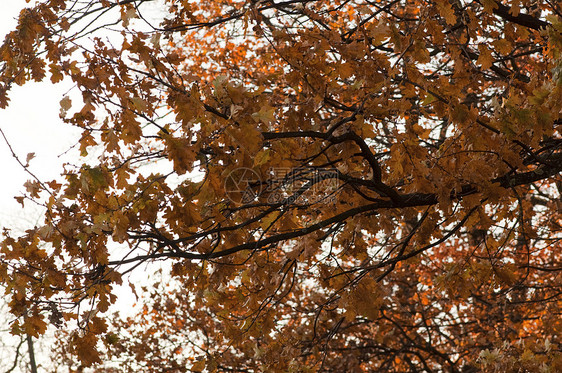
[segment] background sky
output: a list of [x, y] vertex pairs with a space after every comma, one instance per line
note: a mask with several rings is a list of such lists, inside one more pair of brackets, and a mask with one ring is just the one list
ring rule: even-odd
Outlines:
[[[6, 136], [13, 150], [24, 164], [27, 154], [33, 152], [36, 156], [30, 163], [29, 170], [42, 181], [48, 181], [60, 178], [64, 163], [81, 164], [84, 160], [78, 159], [77, 142], [80, 137], [80, 131], [62, 122], [59, 117], [60, 101], [74, 86], [69, 79], [57, 84], [51, 84], [48, 73], [45, 81], [40, 83], [28, 83], [23, 86], [13, 86], [9, 93], [10, 102], [8, 108], [0, 110], [0, 127]], [[1, 169], [0, 192], [0, 231], [4, 228], [13, 229], [14, 235], [36, 225], [41, 225], [43, 221], [43, 209], [28, 202], [24, 209], [13, 197], [21, 195], [25, 189], [23, 183], [33, 178], [16, 161], [4, 139], [0, 135], [0, 165]], [[25, 0], [0, 0], [0, 43], [4, 40], [5, 35], [16, 27], [18, 15], [23, 8], [33, 6], [33, 1], [28, 4]], [[0, 301], [0, 370], [12, 361], [17, 340], [10, 336], [8, 331], [10, 318], [4, 306]], [[128, 285], [117, 287], [115, 292], [118, 296], [118, 301], [110, 310], [118, 310], [125, 314], [132, 314], [138, 309], [135, 305], [136, 301]], [[37, 358], [39, 364], [49, 362], [49, 342], [53, 336], [36, 340]], [[155, 268], [150, 271], [142, 270], [132, 273], [132, 282], [146, 285], [151, 280], [147, 279]], [[161, 15], [156, 6], [149, 15], [154, 23], [158, 22]], [[119, 248], [113, 246], [111, 250], [119, 253]], [[77, 95], [75, 90], [70, 96]]]
[[[42, 180], [47, 181], [57, 178], [61, 171], [63, 162], [72, 161], [72, 152], [59, 156], [73, 146], [77, 141], [76, 132], [59, 119], [59, 102], [63, 96], [71, 87], [71, 82], [63, 82], [55, 85], [50, 83], [47, 78], [47, 82], [26, 84], [22, 86], [13, 86], [9, 94], [10, 101], [8, 109], [0, 109], [0, 127], [8, 139], [15, 153], [24, 163], [28, 153], [35, 152], [35, 157], [30, 163], [30, 170]], [[0, 227], [10, 227], [16, 230], [35, 225], [36, 220], [40, 217], [40, 209], [29, 204], [23, 210], [13, 197], [22, 194], [24, 183], [31, 178], [14, 159], [4, 139], [0, 137], [0, 163], [2, 179], [0, 183]], [[0, 0], [0, 37], [3, 42], [5, 34], [15, 28], [17, 18], [21, 9], [31, 6], [23, 0]]]
[[[67, 80], [55, 85], [47, 78], [45, 82], [37, 83], [28, 83], [23, 86], [13, 86], [9, 94], [10, 101], [7, 109], [0, 109], [0, 127], [6, 136], [14, 152], [25, 163], [27, 153], [35, 152], [35, 157], [30, 163], [30, 171], [43, 181], [48, 181], [59, 178], [64, 162], [79, 163], [76, 156], [78, 153], [74, 146], [79, 138], [79, 131], [63, 123], [59, 116], [60, 100], [73, 87], [72, 82]], [[42, 223], [42, 209], [29, 203], [23, 208], [13, 197], [21, 194], [24, 190], [23, 184], [31, 178], [13, 157], [9, 148], [0, 135], [0, 160], [1, 174], [0, 187], [0, 228], [11, 228], [15, 236], [20, 232]], [[7, 312], [6, 303], [0, 303], [0, 372], [11, 366], [14, 359], [18, 339], [9, 334], [11, 316]], [[0, 42], [4, 40], [5, 35], [16, 27], [18, 14], [25, 7], [31, 7], [33, 2], [28, 4], [25, 0], [0, 0]], [[34, 342], [37, 363], [41, 366], [50, 362], [49, 353], [53, 338], [51, 329], [48, 335]], [[118, 289], [120, 301], [116, 308], [132, 310], [135, 300], [131, 295], [129, 289]], [[24, 372], [27, 361], [27, 350], [24, 345], [19, 353], [25, 354], [23, 364], [13, 372]]]
[[[60, 173], [63, 161], [59, 155], [69, 148], [76, 137], [71, 135], [72, 131], [58, 117], [59, 102], [66, 90], [70, 88], [69, 82], [55, 85], [47, 83], [26, 84], [22, 87], [16, 86], [9, 92], [10, 104], [7, 109], [0, 109], [0, 127], [8, 139], [15, 153], [24, 163], [28, 153], [33, 152], [37, 155], [30, 163], [30, 170], [39, 177], [47, 181], [56, 178]], [[14, 159], [8, 146], [0, 135], [0, 228], [11, 228], [16, 232], [24, 230], [41, 222], [41, 209], [29, 204], [24, 210], [13, 197], [21, 194], [24, 189], [22, 184], [31, 178]], [[9, 331], [11, 318], [7, 311], [6, 303], [0, 303], [0, 372], [10, 368], [13, 363], [16, 349], [19, 339], [10, 335]], [[5, 34], [14, 29], [20, 10], [31, 5], [22, 0], [0, 0], [0, 42], [4, 40]], [[50, 336], [34, 342], [37, 362], [40, 366], [49, 361], [49, 341], [54, 337]], [[24, 345], [19, 352], [24, 355], [24, 359], [14, 372], [24, 372], [27, 361], [27, 350]]]

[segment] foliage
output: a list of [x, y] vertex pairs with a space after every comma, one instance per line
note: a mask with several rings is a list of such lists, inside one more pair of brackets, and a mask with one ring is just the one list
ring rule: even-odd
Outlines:
[[[18, 318], [13, 333], [43, 334], [49, 323], [63, 328], [66, 338], [59, 350], [71, 367], [97, 365], [102, 371], [333, 371], [562, 371], [561, 277], [562, 145], [562, 12], [559, 2], [547, 0], [481, 0], [191, 1], [154, 0], [82, 1], [49, 0], [21, 12], [17, 29], [7, 36], [0, 50], [0, 107], [8, 106], [9, 87], [32, 81], [72, 81], [79, 94], [61, 99], [61, 119], [83, 130], [79, 146], [85, 160], [65, 167], [62, 181], [30, 180], [20, 201], [45, 204], [45, 222], [17, 237], [6, 231], [0, 251], [0, 279], [9, 288], [11, 310]], [[133, 318], [107, 315], [108, 307], [117, 301], [114, 289], [124, 276], [157, 261], [166, 261], [162, 282], [136, 289], [144, 301], [141, 313]]]

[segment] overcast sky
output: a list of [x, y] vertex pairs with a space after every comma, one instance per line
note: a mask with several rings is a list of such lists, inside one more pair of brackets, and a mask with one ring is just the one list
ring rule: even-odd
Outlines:
[[[29, 83], [22, 86], [14, 86], [9, 94], [10, 102], [8, 109], [0, 109], [0, 127], [7, 137], [15, 152], [24, 162], [28, 153], [34, 152], [36, 156], [30, 163], [30, 170], [43, 180], [48, 181], [58, 177], [62, 168], [63, 158], [58, 156], [71, 147], [76, 141], [75, 131], [70, 130], [59, 118], [59, 102], [63, 96], [72, 86], [67, 82], [54, 85], [49, 83], [48, 79], [43, 83]], [[0, 137], [0, 157], [3, 177], [0, 186], [0, 226], [20, 229], [31, 224], [40, 216], [37, 208], [22, 210], [20, 205], [14, 199], [14, 195], [20, 195], [23, 189], [23, 183], [31, 178], [16, 162], [4, 140]], [[0, 37], [2, 41], [6, 33], [12, 30], [16, 25], [16, 19], [21, 9], [26, 6], [31, 6], [23, 0], [0, 0]]]
[[[35, 157], [30, 163], [30, 170], [44, 182], [60, 178], [63, 163], [68, 162], [79, 165], [83, 160], [77, 160], [78, 151], [75, 146], [80, 136], [79, 129], [70, 127], [59, 118], [60, 100], [73, 86], [72, 82], [67, 80], [55, 85], [50, 83], [48, 73], [46, 81], [41, 83], [28, 83], [21, 87], [15, 85], [9, 93], [10, 103], [7, 109], [0, 109], [0, 127], [6, 135], [13, 149], [20, 159], [25, 162], [28, 153], [35, 152]], [[13, 197], [21, 194], [24, 189], [23, 184], [31, 178], [22, 168], [12, 156], [10, 151], [4, 140], [0, 138], [0, 156], [3, 179], [0, 183], [0, 229], [4, 227], [13, 228], [16, 232], [24, 230], [43, 223], [42, 209], [27, 203], [25, 210]], [[3, 42], [5, 34], [12, 30], [16, 25], [15, 19], [23, 7], [30, 6], [23, 0], [0, 0], [0, 37]], [[116, 307], [132, 312], [134, 299], [128, 286], [118, 287], [119, 302]], [[146, 283], [146, 272], [143, 277]]]

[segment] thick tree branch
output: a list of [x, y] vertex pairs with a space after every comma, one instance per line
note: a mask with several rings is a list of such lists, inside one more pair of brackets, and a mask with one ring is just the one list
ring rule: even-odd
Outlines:
[[529, 14], [519, 13], [516, 17], [511, 13], [510, 8], [504, 5], [498, 1], [496, 1], [497, 7], [493, 11], [493, 13], [502, 18], [508, 21], [531, 29], [538, 30], [545, 29], [549, 24], [549, 23], [533, 16]]
[[[119, 265], [151, 259], [170, 258], [181, 258], [193, 260], [206, 260], [224, 257], [246, 250], [258, 250], [286, 241], [305, 236], [326, 227], [343, 222], [350, 218], [367, 212], [371, 212], [383, 209], [390, 209], [427, 206], [438, 204], [438, 195], [434, 193], [411, 193], [401, 195], [400, 200], [383, 200], [349, 209], [332, 217], [306, 227], [274, 235], [258, 240], [234, 246], [227, 249], [205, 253], [199, 253], [180, 251], [162, 252], [109, 262], [110, 265]], [[536, 170], [514, 175], [507, 175], [491, 180], [506, 189], [528, 184], [554, 176], [562, 171], [562, 161], [555, 166], [542, 166]], [[221, 227], [192, 236], [174, 240], [165, 239], [164, 244], [176, 246], [182, 243], [190, 242], [198, 238], [215, 233], [237, 229], [233, 227]], [[457, 192], [451, 192], [451, 199], [462, 199], [462, 197], [477, 193], [478, 189], [472, 186], [467, 185]], [[163, 238], [153, 237], [157, 239]]]

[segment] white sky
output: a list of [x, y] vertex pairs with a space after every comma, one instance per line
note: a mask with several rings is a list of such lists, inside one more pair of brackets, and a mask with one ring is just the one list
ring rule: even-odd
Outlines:
[[[26, 154], [34, 151], [37, 157], [30, 162], [30, 170], [40, 178], [49, 181], [59, 176], [63, 161], [57, 156], [68, 149], [76, 137], [68, 135], [73, 131], [63, 124], [58, 115], [60, 98], [70, 86], [62, 84], [52, 85], [47, 82], [27, 84], [22, 87], [14, 86], [9, 94], [10, 104], [8, 108], [0, 110], [0, 127], [8, 139], [14, 151], [21, 160], [25, 162]], [[24, 190], [23, 183], [30, 178], [12, 156], [10, 151], [3, 138], [0, 138], [0, 163], [3, 179], [0, 183], [0, 228], [12, 228], [17, 232], [41, 223], [41, 209], [30, 205], [25, 210], [12, 198]], [[17, 18], [21, 9], [31, 5], [22, 0], [0, 0], [0, 43], [4, 40], [5, 34], [15, 28]], [[11, 317], [4, 315], [5, 307], [0, 307], [0, 365], [2, 369], [11, 366], [14, 358], [15, 349], [7, 346], [14, 346], [18, 339], [8, 334], [9, 327], [6, 323]], [[35, 341], [36, 357], [39, 366], [48, 361], [49, 346], [48, 340]], [[28, 371], [21, 364], [14, 372]], [[23, 347], [21, 353], [27, 355], [27, 349]], [[25, 363], [28, 356], [23, 356]]]
[[[75, 148], [71, 152], [66, 151], [75, 145], [79, 137], [79, 130], [63, 123], [59, 117], [60, 101], [72, 86], [72, 82], [64, 81], [55, 85], [51, 83], [48, 74], [46, 80], [40, 83], [28, 83], [23, 86], [14, 86], [9, 93], [10, 102], [7, 109], [0, 109], [0, 127], [8, 139], [15, 153], [24, 163], [28, 153], [35, 152], [35, 157], [30, 163], [30, 170], [43, 181], [49, 181], [60, 177], [63, 163], [70, 162], [75, 164], [81, 162], [76, 159], [77, 152]], [[10, 150], [0, 135], [0, 163], [3, 179], [0, 183], [0, 228], [11, 228], [16, 233], [42, 223], [42, 209], [27, 202], [25, 210], [13, 197], [22, 194], [24, 182], [32, 178], [22, 168], [12, 156]], [[32, 6], [24, 0], [0, 0], [0, 42], [4, 41], [4, 36], [16, 26], [16, 20], [22, 8]], [[17, 344], [17, 339], [11, 337], [6, 331], [10, 327], [4, 323], [10, 319], [1, 314], [5, 311], [0, 308], [0, 370], [13, 362], [15, 348], [5, 347]], [[120, 310], [133, 315], [135, 299], [127, 285], [116, 288], [119, 300], [109, 311]], [[35, 341], [36, 358], [38, 365], [49, 364], [49, 352], [51, 336]], [[17, 368], [14, 372], [24, 372]], [[27, 354], [25, 347], [21, 352]]]
[[[28, 83], [23, 86], [13, 86], [9, 93], [10, 102], [8, 108], [0, 110], [0, 127], [8, 139], [15, 153], [24, 163], [28, 153], [35, 152], [35, 157], [30, 163], [30, 171], [43, 181], [48, 181], [59, 178], [64, 162], [79, 164], [84, 161], [76, 158], [78, 152], [75, 148], [68, 152], [76, 143], [80, 136], [80, 131], [62, 122], [59, 117], [60, 101], [73, 85], [67, 80], [55, 85], [51, 83], [49, 73], [42, 83]], [[24, 210], [14, 197], [22, 194], [24, 183], [31, 178], [12, 156], [9, 148], [0, 135], [0, 163], [3, 179], [0, 183], [0, 228], [11, 228], [16, 233], [42, 223], [42, 209], [27, 203]], [[4, 36], [16, 26], [16, 20], [22, 8], [32, 6], [24, 0], [0, 0], [0, 42], [4, 41]], [[131, 314], [137, 309], [134, 305], [136, 300], [127, 286], [117, 287], [118, 302], [109, 310], [119, 310], [126, 315]], [[133, 282], [147, 284], [152, 270], [143, 273], [143, 268], [139, 268], [133, 275], [139, 278]], [[39, 361], [48, 361], [46, 355], [40, 353], [37, 357]], [[5, 325], [0, 325], [0, 340], [7, 335], [1, 331]], [[0, 349], [0, 368], [3, 363], [2, 351]], [[0, 324], [4, 321], [4, 315], [0, 315]]]
[[[65, 153], [75, 145], [80, 137], [80, 131], [63, 123], [59, 117], [60, 101], [73, 85], [69, 79], [55, 85], [50, 82], [48, 72], [45, 81], [40, 83], [31, 82], [21, 86], [13, 86], [9, 93], [10, 102], [8, 108], [0, 110], [0, 127], [7, 137], [15, 153], [24, 163], [28, 153], [35, 152], [35, 157], [30, 163], [30, 171], [43, 181], [49, 181], [59, 177], [64, 163], [80, 163], [84, 160], [77, 161], [77, 150]], [[25, 209], [12, 197], [21, 195], [24, 190], [23, 184], [32, 177], [26, 173], [13, 157], [4, 140], [0, 137], [0, 164], [4, 177], [0, 185], [0, 227], [11, 227], [15, 230], [28, 228], [36, 224], [37, 219], [41, 219], [41, 209], [28, 203]], [[16, 20], [23, 7], [31, 7], [34, 1], [27, 4], [25, 0], [0, 0], [0, 42], [4, 40], [5, 34], [14, 29], [17, 24]], [[161, 19], [158, 4], [152, 4], [150, 11], [145, 14], [151, 22], [157, 24]], [[75, 91], [70, 96], [76, 104], [80, 100]], [[141, 28], [147, 28], [141, 21]]]
[[[24, 162], [28, 153], [35, 152], [35, 157], [30, 163], [30, 170], [42, 180], [47, 181], [57, 178], [62, 169], [63, 159], [59, 155], [69, 149], [77, 140], [75, 129], [71, 129], [59, 119], [59, 102], [67, 90], [71, 87], [69, 83], [51, 84], [47, 78], [47, 82], [37, 83], [29, 83], [22, 86], [13, 86], [9, 93], [10, 101], [8, 108], [0, 110], [0, 127], [7, 137], [18, 157]], [[16, 230], [35, 225], [36, 220], [40, 217], [40, 210], [32, 206], [23, 210], [13, 197], [20, 194], [24, 190], [23, 183], [31, 178], [13, 158], [9, 149], [4, 140], [0, 137], [0, 156], [3, 179], [0, 185], [0, 227], [12, 227]], [[23, 0], [0, 0], [0, 37], [3, 42], [5, 34], [13, 29], [16, 25], [16, 19], [22, 7], [31, 6]], [[70, 161], [67, 156], [65, 161]]]

